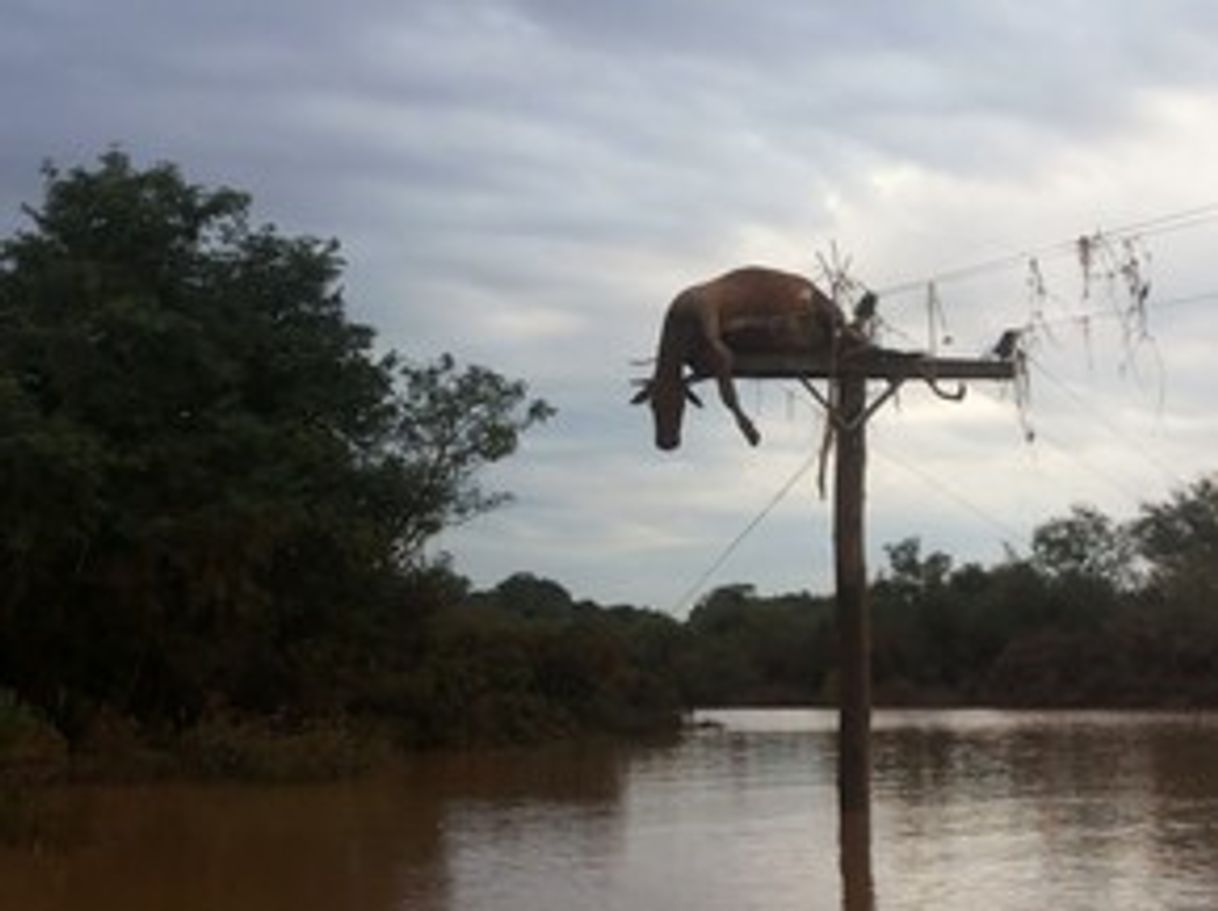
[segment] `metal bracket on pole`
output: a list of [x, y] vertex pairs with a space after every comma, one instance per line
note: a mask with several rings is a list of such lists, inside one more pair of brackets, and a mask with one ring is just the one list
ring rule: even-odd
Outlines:
[[862, 414], [858, 419], [860, 423], [864, 423], [897, 392], [903, 381], [901, 378], [888, 378], [888, 387], [867, 406]]
[[813, 398], [823, 407], [830, 418], [836, 422], [836, 418], [832, 404], [827, 397], [816, 388], [808, 377], [801, 375], [796, 377]]
[[[888, 387], [851, 420], [847, 421], [843, 420], [829, 399], [813, 385], [810, 379], [800, 375], [797, 379], [825, 410], [829, 418], [839, 430], [854, 430], [863, 424], [898, 391], [903, 382], [902, 378], [887, 377]], [[952, 397], [944, 394], [932, 384], [932, 389], [944, 397]]]

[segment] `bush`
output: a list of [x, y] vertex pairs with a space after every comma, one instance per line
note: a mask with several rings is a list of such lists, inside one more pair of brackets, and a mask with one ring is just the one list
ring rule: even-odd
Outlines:
[[348, 776], [367, 770], [384, 751], [376, 738], [366, 732], [356, 732], [345, 722], [338, 720], [316, 720], [295, 724], [273, 720], [258, 720], [220, 715], [205, 720], [183, 735], [177, 747], [182, 770], [204, 778], [220, 778], [270, 782], [329, 780]]
[[17, 698], [12, 692], [0, 689], [0, 783], [17, 784], [44, 781], [59, 777], [67, 770], [67, 745], [63, 736], [31, 707]]
[[62, 777], [67, 768], [67, 745], [63, 737], [33, 709], [7, 690], [0, 689], [0, 844], [22, 847], [36, 847], [55, 841], [60, 827], [45, 798], [44, 790], [30, 786]]

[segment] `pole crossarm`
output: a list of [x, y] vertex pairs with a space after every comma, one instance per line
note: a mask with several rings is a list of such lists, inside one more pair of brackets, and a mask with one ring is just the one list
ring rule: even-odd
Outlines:
[[767, 379], [830, 379], [846, 376], [880, 379], [898, 383], [912, 379], [921, 379], [932, 383], [947, 380], [1013, 380], [1017, 372], [1014, 359], [941, 357], [919, 352], [908, 352], [879, 348], [870, 348], [860, 352], [844, 352], [835, 358], [818, 355], [780, 354], [735, 354], [732, 373], [736, 378]]

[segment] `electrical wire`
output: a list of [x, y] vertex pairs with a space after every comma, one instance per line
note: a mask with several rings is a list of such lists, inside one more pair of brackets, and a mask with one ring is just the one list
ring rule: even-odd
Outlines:
[[[936, 273], [924, 279], [901, 282], [879, 289], [876, 293], [883, 298], [926, 288], [930, 283], [942, 284], [1014, 267], [1024, 267], [1031, 259], [1078, 253], [1080, 238], [1073, 238], [1018, 253], [1006, 255]], [[762, 508], [721, 551], [673, 605], [672, 614], [681, 612], [739, 547], [819, 460], [820, 452], [814, 451], [789, 477]], [[1085, 238], [1100, 236], [1116, 239], [1131, 239], [1182, 230], [1218, 221], [1218, 201], [1199, 206], [1124, 224], [1114, 229], [1081, 236]], [[1004, 535], [1005, 542], [1027, 536], [1012, 525], [990, 513], [925, 471], [874, 446], [870, 449], [886, 461], [907, 471]], [[1182, 483], [1178, 475], [1162, 462], [1132, 442], [1127, 435], [1092, 408], [1066, 384], [1051, 374], [1040, 361], [1029, 358], [1039, 373], [1059, 387], [1091, 416], [1175, 482]], [[1083, 460], [1073, 451], [1038, 433], [1038, 437], [1126, 496], [1139, 503], [1141, 498], [1111, 476]], [[1218, 290], [1153, 302], [1154, 309], [1218, 299]], [[1094, 318], [1117, 318], [1119, 314], [1110, 309], [1068, 315], [1039, 322], [1044, 325], [1078, 321]], [[908, 338], [912, 337], [888, 322], [882, 327]]]
[[1012, 525], [984, 509], [932, 475], [906, 461], [898, 458], [872, 444], [868, 449], [889, 463], [895, 465], [912, 474], [930, 487], [954, 501], [963, 508], [1002, 534], [1004, 542], [1009, 545], [1011, 541], [1026, 537], [1026, 533], [1017, 529]]
[[[670, 612], [676, 614], [684, 610], [704, 586], [727, 561], [743, 542], [769, 515], [820, 459], [820, 451], [814, 450], [783, 483], [762, 509], [749, 520], [741, 530], [719, 553], [709, 565], [673, 604]], [[926, 484], [937, 489], [988, 524], [1003, 533], [1005, 541], [1025, 537], [1024, 533], [990, 513], [927, 473], [889, 454], [871, 444], [869, 450], [920, 478]], [[800, 397], [793, 400], [803, 402]]]
[[1134, 505], [1139, 506], [1145, 501], [1144, 493], [1133, 489], [1113, 474], [1099, 468], [1093, 463], [1080, 456], [1075, 449], [1066, 445], [1039, 430], [1036, 433], [1036, 442], [1046, 444], [1058, 453], [1073, 462], [1085, 472], [1104, 484]]
[[[820, 453], [813, 452], [780, 487], [766, 504], [719, 553], [711, 563], [674, 603], [670, 612], [676, 614], [682, 612], [744, 541], [765, 519], [817, 462]], [[921, 469], [871, 444], [868, 448], [885, 461], [899, 467], [918, 478], [924, 483], [955, 502], [965, 510], [1000, 533], [1003, 543], [1011, 547], [1013, 542], [1027, 537], [1026, 533], [980, 506], [950, 486]]]
[[[1123, 319], [1125, 314], [1110, 306], [1053, 317], [1038, 318], [1034, 324], [1029, 324], [1026, 328], [1043, 327], [1054, 327], [1067, 324], [1077, 324], [1087, 321], [1109, 319]], [[1218, 302], [1218, 289], [1159, 300], [1152, 297], [1146, 302], [1147, 309], [1152, 311], [1171, 308], [1205, 302]]]
[[698, 593], [714, 574], [722, 567], [741, 544], [764, 520], [795, 486], [819, 461], [819, 452], [814, 451], [780, 487], [765, 505], [721, 551], [708, 567], [684, 592], [674, 603], [669, 613], [678, 615]]
[[1186, 484], [1185, 479], [1168, 464], [1156, 456], [1125, 431], [1120, 428], [1105, 416], [1102, 409], [1096, 407], [1094, 403], [1088, 401], [1067, 383], [1052, 373], [1039, 358], [1029, 355], [1027, 359], [1041, 377], [1047, 380], [1063, 393], [1089, 418], [1120, 440], [1126, 450], [1132, 452], [1160, 472], [1175, 485], [1182, 487]]
[[[938, 272], [921, 279], [903, 281], [875, 290], [880, 297], [890, 297], [926, 288], [929, 283], [943, 284], [1002, 270], [1026, 266], [1029, 260], [1078, 253], [1079, 237], [1017, 252]], [[1110, 230], [1081, 235], [1082, 238], [1100, 236], [1118, 239], [1129, 239], [1135, 236], [1146, 237], [1190, 228], [1218, 221], [1218, 201], [1200, 206], [1181, 210], [1129, 223]]]

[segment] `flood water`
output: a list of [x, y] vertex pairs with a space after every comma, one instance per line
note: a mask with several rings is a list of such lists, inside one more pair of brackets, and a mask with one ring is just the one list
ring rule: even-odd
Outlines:
[[[68, 836], [36, 853], [0, 848], [0, 908], [4, 911], [195, 911], [337, 911], [539, 911], [687, 909], [722, 911], [841, 909], [835, 787], [835, 715], [828, 711], [702, 712], [724, 727], [694, 731], [666, 745], [630, 748], [582, 745], [534, 750], [420, 756], [392, 775], [335, 785], [281, 787], [173, 785], [73, 788], [54, 795]], [[1218, 714], [879, 712], [875, 716], [872, 832], [876, 906], [881, 909], [1218, 909]]]

